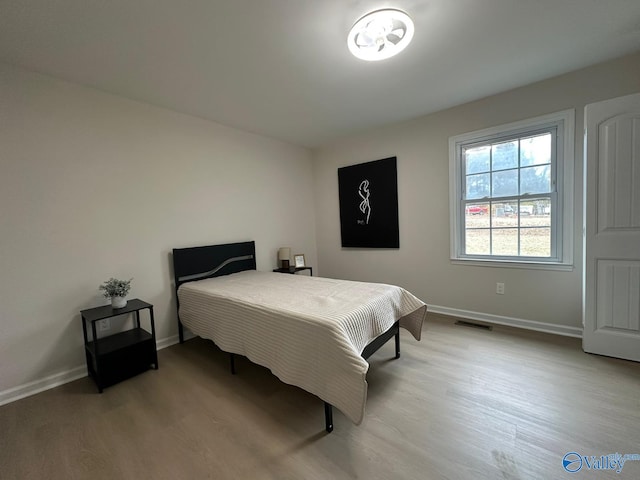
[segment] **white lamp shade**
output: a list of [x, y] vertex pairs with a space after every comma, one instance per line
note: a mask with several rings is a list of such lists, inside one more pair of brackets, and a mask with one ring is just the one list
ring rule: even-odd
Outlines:
[[281, 260], [290, 260], [291, 253], [291, 249], [288, 247], [283, 247], [279, 249], [278, 254], [278, 259]]

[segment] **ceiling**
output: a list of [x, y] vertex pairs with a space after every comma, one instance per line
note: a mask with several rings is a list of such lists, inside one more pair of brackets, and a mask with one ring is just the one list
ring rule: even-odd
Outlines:
[[[423, 115], [640, 50], [640, 0], [398, 0], [394, 2], [355, 0], [0, 0], [0, 61], [249, 131], [308, 147], [321, 146], [349, 134]], [[412, 44], [398, 56], [382, 62], [365, 62], [350, 55], [345, 40], [351, 25], [365, 13], [386, 6], [402, 9], [413, 17], [417, 29]]]

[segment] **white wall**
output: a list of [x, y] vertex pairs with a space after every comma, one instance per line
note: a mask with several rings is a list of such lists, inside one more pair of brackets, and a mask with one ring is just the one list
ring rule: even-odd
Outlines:
[[[349, 137], [314, 152], [314, 171], [319, 275], [399, 284], [409, 289], [429, 304], [443, 307], [569, 327], [576, 331], [581, 325], [582, 225], [582, 154], [583, 110], [586, 103], [640, 91], [640, 53], [633, 55], [406, 122]], [[575, 142], [575, 186], [574, 271], [567, 272], [453, 265], [450, 261], [448, 167], [448, 140], [451, 136], [572, 108], [576, 109]], [[400, 250], [363, 250], [341, 249], [340, 237], [337, 168], [384, 158], [397, 155], [398, 167]], [[496, 282], [506, 283], [506, 295], [495, 295]], [[424, 95], [430, 95], [429, 88], [425, 85]]]
[[130, 298], [139, 297], [154, 304], [159, 340], [177, 334], [174, 294], [171, 286], [170, 253], [172, 248], [250, 240], [256, 240], [258, 270], [275, 268], [277, 247], [286, 246], [306, 255], [309, 264], [316, 266], [316, 255], [311, 154], [308, 150], [191, 117], [0, 64], [0, 401], [24, 384], [85, 366], [79, 310], [105, 303], [97, 288], [108, 277], [134, 278]]

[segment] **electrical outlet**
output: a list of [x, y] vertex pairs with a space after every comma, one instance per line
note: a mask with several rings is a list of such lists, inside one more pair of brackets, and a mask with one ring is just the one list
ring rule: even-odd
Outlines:
[[98, 322], [98, 327], [100, 332], [108, 331], [111, 328], [110, 319], [104, 319], [99, 321]]
[[496, 294], [504, 295], [505, 291], [505, 284], [500, 282], [499, 282], [497, 283], [496, 284]]

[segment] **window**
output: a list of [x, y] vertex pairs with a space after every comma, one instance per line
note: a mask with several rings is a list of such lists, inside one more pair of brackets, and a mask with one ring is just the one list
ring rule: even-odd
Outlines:
[[570, 266], [572, 262], [573, 146], [574, 139], [573, 126], [574, 111], [570, 110], [529, 120], [457, 136], [450, 139], [451, 235], [451, 253], [453, 261], [499, 262], [503, 264], [514, 264]]

